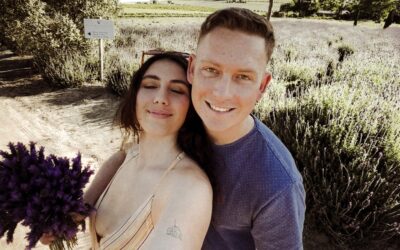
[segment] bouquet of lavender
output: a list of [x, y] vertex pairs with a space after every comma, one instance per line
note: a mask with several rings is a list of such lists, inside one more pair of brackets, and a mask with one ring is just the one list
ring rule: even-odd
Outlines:
[[13, 144], [9, 142], [8, 146], [11, 152], [0, 151], [3, 161], [0, 157], [0, 238], [7, 234], [7, 243], [12, 242], [14, 232], [18, 223], [31, 228], [26, 237], [29, 242], [27, 249], [33, 248], [44, 233], [50, 233], [58, 239], [50, 245], [50, 249], [64, 249], [64, 241], [69, 249], [76, 244], [79, 225], [85, 231], [84, 220], [76, 224], [71, 215], [78, 214], [88, 217], [93, 208], [83, 202], [83, 189], [93, 171], [88, 167], [82, 168], [80, 154], [71, 160], [72, 164], [68, 158], [63, 158], [52, 155], [45, 157], [43, 146], [37, 152], [34, 142], [30, 142], [30, 151], [21, 143]]

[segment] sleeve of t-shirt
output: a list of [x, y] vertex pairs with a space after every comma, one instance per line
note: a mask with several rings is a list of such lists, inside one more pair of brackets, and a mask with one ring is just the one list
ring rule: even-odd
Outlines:
[[279, 249], [292, 250], [303, 249], [302, 236], [305, 212], [305, 193], [304, 188], [301, 182], [295, 182], [280, 192], [270, 201], [265, 204], [253, 220], [252, 235], [257, 249], [262, 250]]

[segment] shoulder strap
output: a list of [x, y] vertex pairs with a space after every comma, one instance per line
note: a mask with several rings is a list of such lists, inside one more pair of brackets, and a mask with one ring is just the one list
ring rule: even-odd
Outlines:
[[117, 174], [122, 168], [122, 167], [126, 161], [129, 161], [136, 157], [140, 153], [136, 152], [135, 153], [132, 149], [128, 149], [130, 150], [127, 150], [126, 158], [122, 164], [117, 170], [113, 176], [105, 189], [95, 204], [95, 208], [98, 209], [100, 206], [111, 185], [114, 179]]
[[183, 152], [182, 152], [178, 154], [178, 155], [175, 159], [165, 171], [156, 185], [153, 190], [152, 194], [153, 196], [162, 182], [163, 180], [170, 171], [176, 166], [179, 161], [185, 157], [185, 153]]

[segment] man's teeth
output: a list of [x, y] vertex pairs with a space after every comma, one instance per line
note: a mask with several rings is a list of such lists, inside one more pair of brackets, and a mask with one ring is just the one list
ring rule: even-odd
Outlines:
[[226, 112], [230, 111], [230, 108], [223, 108], [215, 106], [210, 104], [210, 107], [214, 110], [220, 112]]

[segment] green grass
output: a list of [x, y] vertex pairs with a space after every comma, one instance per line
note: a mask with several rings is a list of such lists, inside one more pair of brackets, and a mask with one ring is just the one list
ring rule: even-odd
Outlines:
[[188, 11], [207, 12], [211, 12], [216, 10], [216, 8], [203, 6], [195, 6], [179, 4], [125, 4], [121, 5], [124, 10], [125, 11], [131, 11], [131, 12], [138, 9], [155, 10], [165, 10], [184, 11]]
[[[122, 12], [120, 13], [120, 17], [128, 18], [143, 17], [203, 17], [216, 10], [229, 7], [240, 7], [249, 9], [260, 14], [266, 14], [268, 7], [268, 3], [263, 1], [249, 1], [246, 3], [227, 3], [224, 1], [195, 1], [179, 0], [174, 2], [174, 4], [158, 3], [160, 4], [121, 4]], [[279, 1], [274, 1], [273, 11], [279, 10], [279, 6], [284, 3], [290, 2], [290, 0], [283, 0]]]
[[[184, 4], [197, 6], [201, 6], [212, 7], [218, 9], [230, 7], [238, 7], [247, 8], [252, 10], [256, 12], [267, 12], [268, 8], [269, 1], [266, 0], [262, 1], [248, 1], [245, 3], [227, 3], [224, 1], [218, 1], [208, 0], [210, 1], [204, 0], [200, 1], [182, 0], [176, 0], [178, 1], [174, 1], [174, 3]], [[273, 11], [278, 11], [281, 4], [291, 2], [291, 0], [275, 0], [273, 6]]]
[[120, 17], [125, 18], [144, 18], [171, 17], [205, 17], [217, 9], [211, 7], [195, 6], [184, 5], [172, 4], [123, 4], [122, 7], [122, 12], [120, 13]]
[[196, 12], [198, 13], [193, 12], [189, 13], [181, 12], [138, 12], [134, 13], [125, 13], [119, 17], [126, 18], [153, 18], [168, 17], [166, 18], [175, 17], [205, 17], [209, 15], [208, 13]]

